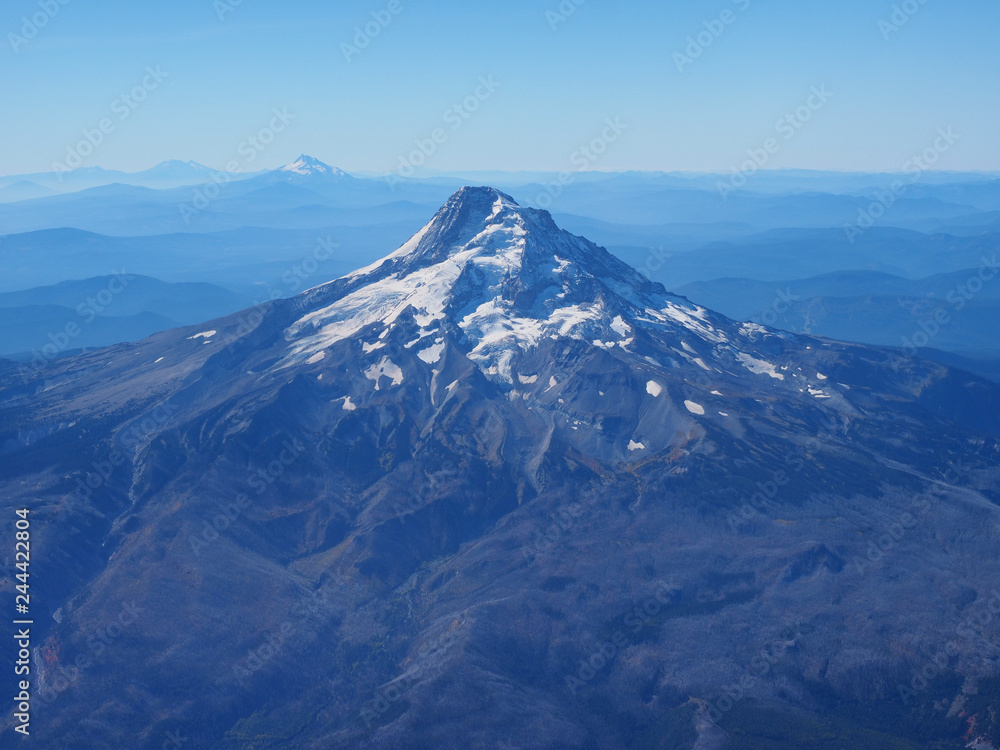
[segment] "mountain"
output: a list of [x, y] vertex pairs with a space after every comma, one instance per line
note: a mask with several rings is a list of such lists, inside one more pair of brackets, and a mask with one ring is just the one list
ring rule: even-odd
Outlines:
[[210, 179], [215, 170], [194, 161], [168, 160], [162, 162], [147, 170], [134, 174], [135, 179], [157, 182], [172, 182], [184, 184], [192, 184]]
[[[667, 291], [595, 244], [557, 228], [551, 217], [491, 188], [463, 188], [401, 248], [371, 265], [292, 297], [199, 325], [32, 368], [0, 363], [0, 486], [6, 519], [22, 506], [31, 508], [35, 742], [62, 748], [158, 748], [178, 733], [193, 747], [242, 748], [634, 748], [947, 748], [1000, 739], [996, 588], [999, 548], [1000, 387], [973, 375], [892, 351], [797, 335], [733, 321]], [[0, 650], [0, 670], [12, 675], [12, 650]]]
[[805, 279], [764, 282], [751, 279], [720, 279], [683, 285], [677, 290], [693, 300], [736, 319], [763, 322], [785, 330], [871, 344], [904, 347], [917, 334], [923, 335], [927, 326], [933, 331], [933, 346], [945, 351], [986, 360], [1000, 358], [1000, 340], [996, 337], [995, 322], [1000, 316], [1000, 283], [996, 282], [994, 269], [980, 267], [918, 279], [907, 279], [889, 274], [859, 271], [841, 272]]
[[304, 154], [294, 161], [279, 168], [262, 174], [250, 180], [246, 187], [250, 189], [267, 185], [289, 185], [308, 189], [329, 197], [343, 196], [351, 190], [360, 190], [365, 188], [365, 181], [357, 180], [338, 168], [330, 166], [319, 160]]
[[0, 188], [0, 203], [14, 202], [52, 195], [54, 191], [37, 184], [28, 180], [21, 180]]
[[[402, 242], [426, 221], [426, 211], [422, 218], [360, 227], [329, 226], [312, 229], [282, 230], [253, 227], [214, 233], [184, 233], [127, 237], [115, 237], [72, 229], [54, 229], [0, 237], [0, 265], [6, 273], [0, 280], [0, 292], [11, 292], [122, 271], [154, 277], [170, 282], [207, 282], [235, 289], [255, 300], [275, 294], [285, 298], [334, 276], [344, 274], [384, 254], [385, 248]], [[415, 215], [412, 206], [406, 210]]]
[[[668, 282], [676, 288], [693, 282], [724, 278], [746, 278], [771, 282], [851, 271], [870, 272], [917, 278], [981, 267], [984, 257], [993, 258], [999, 235], [982, 233], [976, 236], [927, 235], [910, 230], [888, 227], [873, 227], [852, 243], [842, 229], [775, 229], [749, 236], [705, 244], [689, 252], [673, 252], [671, 247], [662, 248], [653, 275], [658, 280]], [[653, 248], [643, 248], [622, 256], [641, 268], [653, 255]]]
[[[424, 217], [450, 193], [441, 187], [418, 187], [406, 194], [400, 189], [394, 194], [384, 181], [355, 181], [351, 178], [332, 175], [298, 175], [274, 171], [255, 177], [243, 178], [218, 185], [210, 178], [191, 186], [160, 189], [122, 184], [113, 184], [11, 204], [0, 204], [0, 233], [13, 234], [70, 227], [96, 233], [126, 236], [225, 231], [251, 227], [276, 228], [298, 230], [336, 226], [368, 226], [377, 231], [381, 225], [417, 216]], [[303, 208], [313, 213], [303, 217]]]
[[169, 283], [153, 278], [123, 271], [119, 274], [64, 282], [50, 286], [0, 294], [0, 356], [20, 355], [37, 351], [52, 343], [51, 336], [70, 329], [74, 334], [66, 345], [74, 348], [91, 348], [142, 339], [156, 332], [235, 312], [252, 303], [252, 299], [218, 286], [202, 283]]
[[315, 158], [302, 154], [297, 160], [282, 167], [276, 171], [283, 173], [290, 177], [294, 175], [301, 177], [308, 177], [316, 175], [338, 177], [348, 177], [348, 174], [337, 168], [328, 165]]
[[[127, 172], [96, 167], [83, 167], [68, 171], [64, 169], [23, 175], [15, 175], [0, 177], [0, 186], [15, 184], [20, 181], [31, 181], [51, 191], [60, 192], [71, 192], [113, 184], [120, 184], [156, 188], [166, 188], [196, 184], [210, 179], [215, 170], [193, 161], [167, 160], [148, 169], [136, 172]], [[253, 175], [241, 175], [247, 177]]]
[[138, 341], [158, 332], [178, 327], [182, 321], [149, 311], [112, 316], [92, 316], [89, 311], [81, 315], [78, 309], [49, 304], [38, 304], [0, 308], [0, 356], [24, 363], [44, 364], [53, 359], [84, 349], [93, 349], [123, 342]]

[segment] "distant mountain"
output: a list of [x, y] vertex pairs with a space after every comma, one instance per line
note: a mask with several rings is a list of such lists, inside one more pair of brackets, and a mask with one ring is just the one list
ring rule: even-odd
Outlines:
[[345, 197], [352, 190], [363, 190], [367, 188], [383, 188], [378, 182], [373, 181], [357, 180], [338, 168], [328, 165], [317, 159], [304, 154], [296, 160], [280, 168], [263, 173], [251, 179], [243, 187], [247, 190], [253, 190], [260, 186], [279, 184], [309, 189], [330, 198]]
[[59, 305], [75, 309], [81, 305], [88, 306], [87, 299], [111, 295], [111, 301], [103, 303], [98, 314], [115, 316], [135, 314], [141, 312], [154, 312], [165, 315], [187, 324], [228, 314], [250, 303], [246, 297], [219, 286], [206, 283], [170, 283], [124, 270], [116, 274], [62, 282], [49, 286], [39, 287], [0, 294], [0, 308], [7, 308], [42, 304]]
[[[198, 185], [168, 189], [158, 189], [117, 183], [15, 204], [0, 204], [0, 234], [11, 234], [66, 227], [71, 227], [103, 234], [136, 235], [227, 231], [250, 226], [297, 229], [386, 224], [409, 218], [417, 222], [429, 210], [428, 206], [391, 193], [383, 183], [356, 190], [336, 177], [324, 176], [287, 178], [276, 173], [229, 183], [220, 188], [210, 181]], [[306, 223], [294, 213], [299, 207], [321, 207]], [[433, 188], [432, 195], [449, 192], [441, 188]], [[208, 183], [217, 188], [218, 193], [207, 188]]]
[[693, 300], [739, 320], [753, 320], [791, 331], [871, 344], [904, 347], [917, 336], [920, 342], [928, 329], [933, 331], [932, 346], [938, 349], [980, 359], [1000, 359], [1000, 338], [996, 334], [996, 320], [1000, 319], [1000, 274], [984, 282], [979, 277], [980, 267], [913, 280], [887, 274], [859, 271], [840, 272], [806, 279], [765, 282], [749, 279], [720, 279], [683, 285], [677, 290]]
[[[841, 229], [778, 229], [703, 245], [690, 252], [669, 253], [670, 247], [662, 248], [670, 255], [657, 264], [652, 277], [677, 289], [692, 282], [726, 278], [747, 278], [775, 283], [786, 279], [803, 279], [833, 273], [856, 271], [872, 272], [916, 278], [980, 267], [984, 256], [990, 258], [995, 254], [1000, 233], [988, 233], [959, 237], [941, 234], [929, 235], [910, 230], [888, 227], [873, 227], [852, 243]], [[642, 269], [653, 248], [639, 248], [624, 259]]]
[[0, 188], [0, 203], [8, 203], [53, 195], [55, 191], [28, 180], [21, 180]]
[[51, 334], [59, 338], [65, 330], [77, 331], [70, 336], [72, 348], [91, 348], [142, 339], [156, 332], [232, 313], [252, 305], [252, 299], [218, 286], [201, 283], [166, 283], [157, 279], [125, 272], [120, 274], [63, 282], [56, 285], [0, 294], [0, 356], [9, 356], [39, 350], [52, 342]]
[[[69, 750], [159, 746], [174, 731], [196, 748], [727, 748], [799, 748], [831, 736], [837, 749], [965, 747], [970, 736], [1000, 742], [1000, 672], [995, 660], [995, 584], [1000, 566], [1000, 385], [923, 359], [740, 323], [669, 292], [598, 246], [492, 188], [464, 188], [398, 250], [351, 274], [271, 305], [28, 370], [0, 362], [0, 497], [6, 516], [27, 505], [40, 543], [32, 545], [34, 742]], [[10, 649], [0, 651], [0, 668], [14, 666]]]
[[133, 174], [134, 179], [148, 181], [155, 181], [180, 182], [184, 184], [193, 184], [201, 180], [209, 179], [215, 170], [193, 161], [167, 160], [145, 171]]
[[114, 316], [82, 316], [77, 309], [53, 305], [42, 304], [0, 308], [0, 356], [28, 363], [29, 370], [46, 365], [50, 361], [80, 349], [93, 349], [126, 342], [140, 341], [155, 333], [175, 328], [181, 325], [178, 320], [151, 312], [144, 312]]
[[1000, 359], [985, 360], [981, 359], [973, 359], [934, 349], [919, 349], [919, 357], [942, 363], [950, 367], [967, 371], [988, 379], [1000, 384]]
[[[910, 298], [932, 297], [940, 301], [963, 298], [957, 290], [968, 284], [970, 279], [977, 277], [979, 268], [962, 270], [915, 279], [871, 271], [840, 271], [803, 279], [786, 279], [774, 281], [740, 278], [724, 278], [693, 282], [677, 287], [677, 291], [702, 304], [739, 320], [757, 318], [776, 303], [789, 302], [818, 297], [896, 296]], [[975, 298], [1000, 299], [1000, 274], [994, 283], [987, 282], [976, 287]]]
[[387, 244], [399, 244], [421, 224], [419, 220], [388, 223], [377, 227], [335, 227], [289, 230], [250, 228], [214, 233], [114, 237], [72, 229], [55, 229], [0, 237], [0, 265], [5, 273], [0, 279], [0, 292], [11, 292], [122, 271], [154, 277], [170, 282], [207, 282], [235, 290], [250, 297], [290, 296], [329, 277], [342, 275], [377, 258]]
[[276, 170], [280, 173], [284, 173], [288, 176], [307, 177], [319, 176], [344, 178], [350, 176], [346, 173], [339, 169], [328, 165], [315, 158], [303, 154], [296, 160]]
[[[130, 185], [159, 188], [167, 188], [199, 183], [209, 179], [215, 170], [193, 161], [168, 160], [158, 164], [151, 168], [137, 172], [126, 172], [118, 170], [110, 170], [99, 167], [83, 167], [69, 171], [57, 170], [26, 175], [0, 177], [0, 186], [7, 186], [22, 181], [30, 181], [56, 192], [73, 192], [116, 183]], [[253, 175], [239, 175], [234, 178], [239, 179]]]

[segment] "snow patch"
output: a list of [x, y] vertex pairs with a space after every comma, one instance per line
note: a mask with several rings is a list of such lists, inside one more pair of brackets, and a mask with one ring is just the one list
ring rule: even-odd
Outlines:
[[445, 344], [442, 340], [440, 343], [436, 343], [426, 349], [418, 352], [417, 357], [428, 364], [433, 364], [439, 361], [445, 348]]
[[217, 330], [210, 330], [208, 331], [201, 332], [187, 338], [191, 340], [202, 338], [209, 339], [217, 334]]
[[737, 356], [738, 360], [743, 364], [745, 368], [755, 374], [768, 374], [772, 379], [784, 380], [785, 376], [777, 371], [776, 366], [765, 361], [757, 359], [746, 353], [739, 353]]
[[640, 442], [636, 442], [631, 439], [628, 445], [628, 449], [630, 452], [640, 450], [645, 450], [644, 444]]
[[829, 378], [825, 375], [821, 373], [817, 373], [816, 378], [822, 381], [823, 381], [828, 379]]
[[363, 342], [362, 346], [364, 353], [369, 353], [378, 349], [385, 347], [386, 345], [384, 342], [379, 341], [372, 343], [367, 343]]
[[521, 384], [535, 384], [538, 380], [538, 375], [530, 375], [532, 376], [519, 375], [518, 378]]
[[365, 372], [366, 377], [375, 382], [375, 391], [381, 390], [379, 382], [382, 376], [391, 378], [391, 386], [399, 386], [404, 380], [403, 371], [386, 356], [379, 363], [368, 368]]
[[613, 330], [623, 338], [627, 337], [632, 329], [623, 319], [619, 314], [613, 320], [610, 326]]
[[163, 357], [161, 357], [154, 361], [154, 364], [156, 364], [160, 362], [165, 358]]
[[342, 408], [346, 411], [353, 411], [357, 409], [356, 405], [352, 403], [350, 395], [343, 398], [343, 403]]
[[647, 393], [653, 396], [654, 398], [659, 396], [662, 392], [662, 386], [658, 383], [652, 380], [649, 380], [646, 385], [646, 389]]
[[325, 351], [320, 351], [307, 359], [307, 364], [314, 364], [321, 361], [325, 358]]
[[699, 415], [704, 415], [705, 411], [704, 407], [697, 403], [689, 400], [685, 400], [684, 404], [688, 411], [694, 414]]

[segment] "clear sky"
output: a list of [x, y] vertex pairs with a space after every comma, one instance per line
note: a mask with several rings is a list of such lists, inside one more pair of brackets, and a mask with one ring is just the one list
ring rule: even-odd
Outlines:
[[[535, 0], [364, 0], [275, 2], [271, 0], [174, 0], [162, 3], [115, 0], [7, 0], [0, 26], [0, 174], [47, 171], [106, 117], [113, 127], [81, 164], [136, 171], [170, 158], [191, 159], [222, 169], [249, 137], [272, 124], [275, 107], [294, 117], [257, 155], [253, 168], [278, 167], [303, 151], [346, 170], [388, 172], [439, 128], [444, 132], [425, 163], [429, 169], [573, 169], [574, 151], [607, 133], [607, 118], [628, 127], [586, 165], [594, 169], [727, 171], [776, 134], [777, 120], [807, 104], [813, 86], [832, 93], [768, 158], [767, 167], [879, 171], [900, 169], [910, 156], [932, 146], [939, 128], [950, 128], [961, 137], [936, 165], [947, 170], [1000, 170], [1000, 2], [988, 0], [906, 0], [897, 32], [878, 22], [891, 22], [894, 2], [874, 0], [618, 0], [563, 1]], [[346, 56], [342, 44], [354, 44], [356, 26], [378, 27], [371, 14], [392, 18], [366, 47]], [[118, 99], [146, 82], [142, 103]], [[156, 67], [168, 75], [159, 84], [145, 72]], [[468, 96], [476, 111], [454, 112]], [[490, 78], [499, 85], [491, 92], [477, 81]], [[690, 64], [674, 56], [691, 52]]]

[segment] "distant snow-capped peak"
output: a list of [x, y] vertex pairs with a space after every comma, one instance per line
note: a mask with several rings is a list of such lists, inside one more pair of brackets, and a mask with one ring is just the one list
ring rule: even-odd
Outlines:
[[282, 167], [277, 171], [287, 173], [292, 173], [304, 176], [319, 174], [320, 175], [343, 176], [347, 174], [340, 169], [331, 166], [313, 157], [302, 154], [293, 162]]
[[186, 160], [170, 159], [162, 162], [147, 170], [146, 173], [174, 173], [185, 176], [193, 172], [207, 172], [212, 171], [209, 167], [191, 160]]

